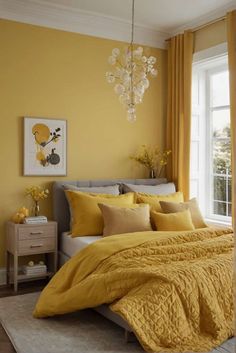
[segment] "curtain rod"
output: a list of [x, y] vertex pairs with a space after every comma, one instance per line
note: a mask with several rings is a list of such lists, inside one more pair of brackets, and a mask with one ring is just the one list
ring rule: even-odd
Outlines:
[[[200, 25], [199, 26], [189, 30], [190, 31], [193, 33], [194, 33], [202, 29], [218, 22], [223, 21], [226, 19], [226, 16], [222, 16], [214, 20], [212, 20], [204, 24]], [[171, 38], [169, 38], [164, 41], [170, 41]]]

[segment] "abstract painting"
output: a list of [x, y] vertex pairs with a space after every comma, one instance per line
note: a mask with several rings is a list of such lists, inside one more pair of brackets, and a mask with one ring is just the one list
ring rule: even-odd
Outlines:
[[57, 175], [66, 176], [66, 149], [67, 127], [66, 120], [41, 118], [25, 117], [24, 120], [24, 175]]

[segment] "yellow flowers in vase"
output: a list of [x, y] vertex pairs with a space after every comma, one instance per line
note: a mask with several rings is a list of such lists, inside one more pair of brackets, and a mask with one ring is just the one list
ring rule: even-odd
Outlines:
[[30, 195], [34, 202], [34, 216], [39, 216], [40, 209], [39, 206], [39, 201], [47, 198], [49, 194], [49, 190], [47, 189], [43, 189], [42, 187], [36, 186], [32, 186], [34, 187], [26, 188], [26, 191], [25, 189], [26, 195]]
[[142, 145], [139, 149], [135, 155], [130, 157], [133, 160], [146, 167], [149, 171], [149, 178], [157, 178], [161, 176], [163, 169], [167, 164], [168, 162], [168, 158], [171, 153], [171, 151], [170, 150], [160, 151], [159, 148], [145, 145]]

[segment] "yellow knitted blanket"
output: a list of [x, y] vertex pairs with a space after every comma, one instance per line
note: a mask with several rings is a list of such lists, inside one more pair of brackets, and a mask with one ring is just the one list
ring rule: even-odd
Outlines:
[[166, 352], [209, 351], [233, 335], [233, 268], [232, 264], [233, 252], [233, 234], [231, 229], [220, 229], [206, 228], [200, 230], [180, 232], [146, 232], [112, 236], [104, 238], [90, 245], [78, 253], [59, 270], [41, 294], [34, 311], [34, 316], [38, 318], [66, 313], [89, 307], [94, 307], [104, 303], [111, 303], [111, 309], [123, 317], [133, 329], [141, 344], [147, 352]]

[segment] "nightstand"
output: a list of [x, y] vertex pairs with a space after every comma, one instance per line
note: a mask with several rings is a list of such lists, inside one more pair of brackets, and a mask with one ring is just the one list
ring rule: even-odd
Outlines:
[[[7, 222], [6, 231], [7, 238], [6, 241], [6, 276], [7, 284], [14, 282], [14, 291], [17, 292], [18, 286], [18, 282], [32, 280], [47, 277], [52, 277], [57, 270], [57, 223], [53, 221], [42, 224], [15, 224], [12, 222]], [[21, 273], [18, 264], [18, 259], [22, 256], [34, 255], [37, 254], [45, 254], [46, 259], [47, 271], [44, 275], [28, 275]], [[10, 272], [10, 267], [11, 257], [13, 257], [13, 273]]]

